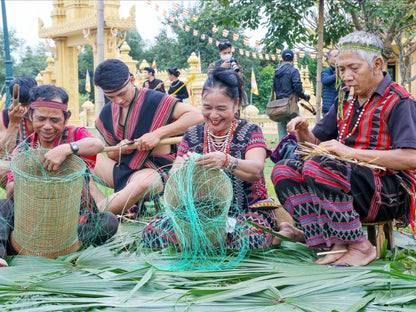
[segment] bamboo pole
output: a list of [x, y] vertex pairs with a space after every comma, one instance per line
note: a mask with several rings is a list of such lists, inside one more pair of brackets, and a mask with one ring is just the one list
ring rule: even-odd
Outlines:
[[[132, 150], [137, 148], [138, 146], [138, 144], [133, 141], [130, 141], [132, 142], [121, 146], [109, 146], [104, 148], [103, 152], [119, 151], [119, 150], [123, 151], [128, 150]], [[177, 144], [181, 142], [182, 137], [169, 137], [171, 138], [167, 138], [161, 139], [158, 145], [168, 145]]]

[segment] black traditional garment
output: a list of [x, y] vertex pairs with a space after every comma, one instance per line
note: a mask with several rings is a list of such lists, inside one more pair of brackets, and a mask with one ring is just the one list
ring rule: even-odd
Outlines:
[[[414, 192], [415, 185], [414, 172], [409, 170], [372, 169], [329, 157], [316, 155], [303, 162], [292, 160], [283, 160], [277, 163], [272, 173], [272, 179], [278, 199], [301, 226], [304, 232], [307, 245], [311, 247], [329, 247], [336, 243], [360, 243], [366, 239], [361, 226], [361, 220], [368, 222], [398, 219], [404, 226], [410, 222], [413, 227], [414, 199], [407, 190]], [[416, 103], [403, 88], [392, 82], [388, 74], [387, 73], [367, 103], [360, 107], [354, 102], [344, 101], [342, 119], [337, 119], [338, 103], [334, 104], [312, 131], [321, 142], [336, 139], [348, 146], [359, 149], [386, 150], [404, 148], [416, 149]]]
[[[124, 127], [119, 121], [121, 112], [121, 107], [113, 103], [109, 105], [104, 106], [96, 122], [96, 127], [106, 142], [110, 146], [114, 146], [124, 139], [133, 140], [139, 138], [146, 133], [151, 132], [170, 123], [175, 105], [179, 101], [168, 95], [145, 88], [142, 88], [136, 91], [136, 95], [129, 107]], [[135, 171], [144, 168], [151, 168], [157, 170], [165, 181], [167, 174], [167, 166], [171, 165], [176, 155], [173, 151], [170, 155], [151, 155], [152, 150], [146, 151], [139, 151], [135, 150], [133, 153], [121, 155], [120, 163], [115, 165], [113, 170], [114, 188], [116, 192], [124, 188], [131, 174]]]
[[[147, 82], [149, 85], [149, 89], [159, 91], [163, 93], [165, 93], [164, 85], [162, 80], [154, 78], [151, 82], [150, 80], [146, 80], [143, 84], [143, 88]], [[159, 88], [158, 85], [160, 84], [161, 84]]]
[[185, 84], [181, 81], [179, 80], [175, 80], [177, 81], [172, 82], [170, 87], [168, 91], [168, 94], [173, 94], [176, 90], [181, 89], [175, 94], [176, 98], [177, 98], [182, 101], [184, 99], [188, 98], [189, 96], [186, 86], [182, 87]]
[[[246, 248], [252, 249], [263, 248], [271, 245], [273, 240], [273, 235], [258, 229], [247, 224], [246, 219], [262, 227], [273, 230], [277, 229], [274, 211], [277, 207], [273, 200], [268, 196], [264, 177], [255, 182], [248, 182], [240, 179], [230, 173], [225, 171], [232, 181], [233, 187], [233, 200], [228, 214], [229, 218], [236, 223], [236, 230], [229, 231], [227, 238], [228, 247], [234, 249], [241, 249], [243, 239], [247, 243]], [[245, 159], [246, 152], [253, 148], [264, 148], [269, 156], [270, 152], [267, 146], [261, 130], [257, 125], [248, 122], [244, 120], [240, 120], [235, 130], [231, 143], [229, 154], [238, 159]], [[177, 239], [170, 220], [167, 217], [155, 219], [146, 226], [143, 231], [143, 238], [145, 243], [151, 247], [161, 247], [162, 245], [177, 244]], [[204, 133], [205, 123], [191, 127], [187, 130], [178, 148], [178, 156], [182, 156], [189, 151], [202, 154], [204, 149]]]

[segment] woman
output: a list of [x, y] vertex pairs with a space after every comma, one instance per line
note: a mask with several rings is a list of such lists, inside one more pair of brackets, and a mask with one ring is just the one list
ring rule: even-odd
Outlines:
[[172, 68], [168, 69], [168, 77], [171, 82], [170, 89], [169, 87], [168, 94], [171, 95], [175, 92], [177, 92], [173, 95], [180, 100], [182, 101], [187, 98], [189, 97], [187, 89], [183, 82], [178, 79], [178, 78], [180, 74], [179, 70], [176, 68]]
[[[246, 219], [265, 228], [274, 230], [276, 222], [274, 212], [276, 205], [268, 196], [263, 173], [265, 160], [270, 154], [260, 128], [256, 125], [236, 117], [244, 92], [240, 77], [233, 71], [217, 67], [209, 76], [203, 87], [202, 96], [202, 112], [205, 122], [190, 128], [186, 131], [181, 143], [179, 144], [175, 167], [183, 165], [190, 157], [194, 157], [196, 153], [201, 155], [195, 160], [195, 164], [208, 168], [216, 168], [223, 169], [230, 178], [233, 186], [233, 199], [228, 214], [229, 219], [233, 219], [237, 227], [242, 227], [246, 230], [238, 232], [246, 232], [250, 249], [263, 248], [281, 241], [277, 239], [273, 240], [273, 235], [249, 226], [246, 222]], [[175, 235], [169, 222], [166, 222], [166, 218], [161, 218], [152, 221], [144, 230], [143, 234], [145, 242], [152, 247], [177, 242]], [[236, 231], [228, 231], [227, 243], [230, 248], [240, 249], [241, 238]]]

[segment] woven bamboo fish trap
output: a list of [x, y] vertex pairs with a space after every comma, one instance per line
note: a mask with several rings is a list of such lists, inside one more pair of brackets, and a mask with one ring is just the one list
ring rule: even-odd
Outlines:
[[67, 157], [56, 172], [47, 172], [41, 163], [46, 150], [32, 150], [17, 155], [12, 159], [11, 167], [14, 177], [14, 229], [11, 235], [11, 242], [13, 247], [19, 254], [40, 256], [49, 258], [53, 258], [76, 251], [83, 244], [78, 240], [77, 231], [81, 196], [83, 185], [83, 175], [86, 169], [85, 163], [78, 157], [74, 155]]
[[232, 184], [229, 178], [222, 170], [216, 169], [205, 169], [199, 166], [183, 166], [172, 174], [166, 183], [164, 195], [164, 206], [168, 210], [168, 214], [174, 222], [174, 230], [180, 246], [182, 250], [187, 249], [196, 250], [214, 248], [222, 243], [226, 241], [226, 224], [228, 212], [231, 204], [233, 193]]

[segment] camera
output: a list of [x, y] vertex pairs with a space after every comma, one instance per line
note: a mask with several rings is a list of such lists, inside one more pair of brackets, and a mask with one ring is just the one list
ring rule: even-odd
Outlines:
[[231, 68], [236, 72], [239, 72], [240, 69], [237, 63], [237, 60], [235, 58], [231, 58], [230, 61]]

